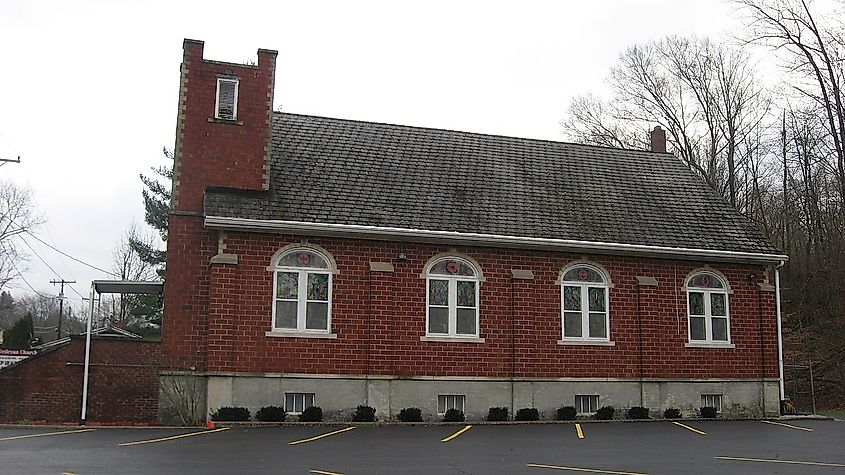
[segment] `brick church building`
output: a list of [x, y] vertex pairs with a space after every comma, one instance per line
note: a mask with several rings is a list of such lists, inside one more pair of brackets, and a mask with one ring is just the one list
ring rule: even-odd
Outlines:
[[453, 407], [465, 411], [468, 419], [481, 419], [491, 406], [534, 407], [547, 419], [561, 406], [573, 406], [587, 415], [601, 406], [646, 406], [656, 414], [672, 407], [690, 416], [707, 404], [730, 416], [774, 414], [779, 411], [779, 323], [775, 271], [787, 258], [750, 222], [665, 149], [665, 135], [659, 128], [652, 132], [652, 152], [273, 112], [276, 51], [259, 50], [256, 66], [204, 60], [202, 41], [185, 40], [180, 86], [163, 326], [163, 376], [191, 379], [202, 387], [202, 417], [222, 406], [283, 406], [294, 415], [310, 404], [320, 406], [328, 418], [341, 418], [362, 403], [376, 408], [378, 418], [394, 417], [404, 407], [418, 407], [431, 420]]

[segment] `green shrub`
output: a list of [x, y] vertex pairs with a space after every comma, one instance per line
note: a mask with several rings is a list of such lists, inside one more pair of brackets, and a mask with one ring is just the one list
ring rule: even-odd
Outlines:
[[639, 406], [635, 406], [630, 408], [627, 412], [627, 419], [649, 419], [649, 409], [644, 407]]
[[523, 408], [518, 410], [515, 416], [515, 420], [520, 421], [535, 421], [539, 420], [539, 411], [535, 408]]
[[488, 412], [487, 421], [508, 421], [508, 407], [491, 407]]
[[355, 422], [372, 422], [375, 420], [375, 416], [376, 410], [370, 406], [358, 405], [352, 419]]
[[557, 420], [562, 421], [568, 421], [576, 419], [577, 412], [575, 407], [571, 406], [563, 406], [557, 410]]
[[595, 415], [595, 419], [600, 420], [612, 420], [614, 417], [615, 409], [611, 406], [604, 406], [597, 410]]
[[268, 406], [260, 408], [256, 413], [255, 416], [258, 421], [269, 422], [284, 422], [286, 418], [286, 412], [283, 407], [273, 406]]
[[677, 419], [681, 418], [681, 413], [679, 409], [675, 408], [669, 408], [665, 410], [663, 414], [664, 418], [669, 419]]
[[310, 406], [305, 408], [302, 412], [299, 417], [299, 422], [318, 422], [322, 421], [322, 409], [317, 406]]
[[705, 407], [701, 407], [700, 410], [700, 414], [701, 418], [709, 419], [716, 418], [717, 416], [717, 411], [715, 407], [711, 407], [707, 406]]
[[398, 415], [398, 419], [402, 422], [422, 422], [422, 416], [421, 409], [413, 407], [409, 408], [403, 408]]
[[214, 412], [211, 416], [212, 421], [218, 422], [223, 421], [228, 421], [232, 422], [241, 421], [250, 421], [250, 410], [244, 407], [221, 407]]
[[456, 409], [450, 409], [445, 412], [443, 422], [461, 422], [465, 421], [465, 417], [464, 412]]

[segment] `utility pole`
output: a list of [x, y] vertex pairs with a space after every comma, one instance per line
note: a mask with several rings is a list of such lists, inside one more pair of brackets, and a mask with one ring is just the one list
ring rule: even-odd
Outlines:
[[58, 280], [51, 280], [50, 283], [55, 285], [56, 284], [61, 284], [59, 296], [60, 309], [57, 330], [57, 339], [61, 338], [62, 323], [63, 313], [63, 307], [64, 295], [63, 290], [65, 284], [69, 284], [76, 283], [76, 281], [67, 281], [63, 279]]

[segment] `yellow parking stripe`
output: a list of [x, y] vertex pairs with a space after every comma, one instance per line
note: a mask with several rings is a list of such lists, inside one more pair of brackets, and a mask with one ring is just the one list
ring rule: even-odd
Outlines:
[[584, 439], [584, 437], [581, 425], [579, 424], [581, 423], [576, 423], [575, 426], [578, 438], [580, 439]]
[[36, 437], [49, 436], [80, 433], [92, 431], [96, 429], [83, 429], [79, 430], [74, 430], [53, 432], [32, 434], [6, 437], [0, 439], [0, 441], [13, 440], [31, 438]]
[[219, 428], [220, 429], [198, 431], [189, 433], [155, 439], [145, 440], [123, 443], [117, 444], [120, 446], [126, 446], [139, 445], [159, 442], [179, 439], [189, 437], [209, 434], [222, 431], [229, 430], [229, 427]]
[[333, 472], [320, 470], [312, 469], [314, 470], [309, 470], [310, 473], [322, 475], [344, 475], [344, 474], [337, 472]]
[[468, 425], [453, 434], [441, 440], [441, 442], [448, 442], [464, 433], [465, 432], [472, 428], [472, 425]]
[[530, 463], [526, 466], [533, 468], [541, 468], [568, 471], [596, 473], [618, 475], [648, 475], [643, 473], [629, 472], [613, 471], [607, 470], [595, 469], [572, 467], [559, 466], [539, 464], [534, 464]]
[[706, 435], [706, 432], [697, 429], [679, 422], [674, 422], [672, 423], [676, 425], [701, 435]]
[[761, 422], [773, 425], [776, 425], [794, 429], [806, 431], [814, 431], [812, 430], [814, 429], [797, 426], [792, 425], [784, 423], [763, 420]]
[[807, 465], [840, 468], [845, 467], [845, 464], [829, 463], [822, 462], [802, 461], [779, 460], [775, 459], [763, 459], [739, 457], [717, 456], [713, 458], [722, 460], [739, 461], [762, 462]]
[[298, 440], [289, 442], [289, 445], [295, 445], [310, 442], [341, 433], [352, 430], [356, 428], [355, 426], [351, 426], [346, 428], [327, 433], [316, 436], [306, 439]]

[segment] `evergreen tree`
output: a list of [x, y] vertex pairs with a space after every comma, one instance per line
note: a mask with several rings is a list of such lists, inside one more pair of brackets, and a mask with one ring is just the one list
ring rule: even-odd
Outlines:
[[24, 317], [20, 319], [5, 333], [3, 342], [0, 346], [5, 349], [30, 349], [32, 341], [34, 337], [34, 327], [32, 313], [27, 313]]
[[[145, 209], [145, 222], [158, 232], [162, 240], [166, 242], [167, 238], [168, 215], [170, 210], [171, 194], [170, 184], [172, 180], [173, 172], [172, 164], [152, 168], [154, 175], [148, 176], [140, 173], [140, 178], [145, 187], [142, 193]], [[164, 265], [166, 261], [166, 250], [158, 249], [155, 245], [140, 239], [131, 238], [130, 245], [143, 261], [158, 268], [157, 272], [162, 278], [164, 275]], [[163, 154], [169, 161], [174, 159], [173, 152], [164, 147]]]

